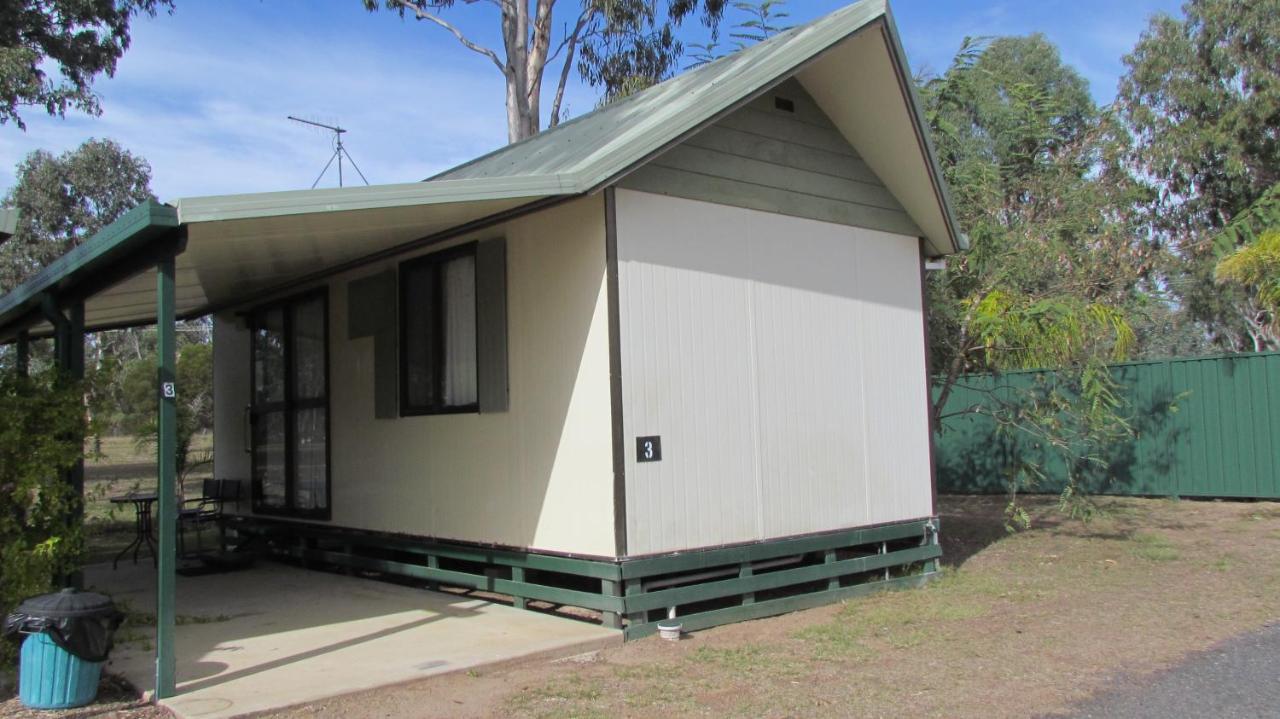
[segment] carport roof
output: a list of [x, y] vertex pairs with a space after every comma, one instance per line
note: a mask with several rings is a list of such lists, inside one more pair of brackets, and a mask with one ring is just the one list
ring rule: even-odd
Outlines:
[[85, 329], [92, 330], [151, 323], [155, 318], [154, 281], [144, 270], [157, 253], [176, 252], [177, 316], [191, 318], [470, 228], [476, 228], [566, 198], [590, 193], [611, 184], [695, 132], [792, 76], [802, 82], [922, 229], [931, 254], [947, 254], [963, 247], [911, 82], [904, 55], [885, 0], [864, 0], [569, 122], [418, 183], [188, 198], [170, 205], [144, 204], [50, 265], [37, 276], [0, 299], [0, 342], [27, 328], [39, 334], [49, 329], [39, 311], [42, 301], [85, 302]]

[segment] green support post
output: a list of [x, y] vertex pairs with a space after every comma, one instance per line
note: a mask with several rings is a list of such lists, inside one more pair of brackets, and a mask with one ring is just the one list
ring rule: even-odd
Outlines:
[[18, 334], [16, 345], [16, 367], [21, 376], [27, 376], [29, 371], [30, 355], [30, 338], [28, 332], [23, 331]]
[[[749, 562], [745, 562], [740, 566], [739, 578], [743, 579], [747, 579], [753, 576], [753, 565]], [[742, 596], [742, 605], [755, 604], [755, 592], [744, 592]]]
[[[46, 293], [41, 298], [41, 311], [54, 329], [54, 350], [56, 365], [61, 375], [77, 380], [84, 379], [84, 304], [78, 301], [70, 305], [68, 314], [64, 315], [55, 297]], [[77, 499], [69, 509], [69, 520], [74, 524], [83, 523], [83, 491], [84, 473], [83, 456], [75, 464], [64, 473], [64, 479], [72, 488]], [[83, 572], [77, 568], [62, 578], [64, 585], [83, 589]], [[27, 360], [25, 348], [19, 348], [19, 365], [25, 374]], [[82, 433], [77, 439], [82, 445], [85, 438]]]
[[176, 547], [175, 542], [177, 514], [175, 484], [176, 462], [176, 355], [174, 264], [173, 256], [160, 261], [157, 266], [157, 317], [158, 357], [157, 394], [159, 402], [158, 450], [158, 521], [159, 531], [157, 600], [156, 697], [160, 699], [171, 697], [176, 693], [175, 620]]
[[[85, 374], [85, 344], [84, 339], [85, 311], [83, 301], [77, 301], [69, 306], [64, 338], [65, 351], [61, 353], [65, 358], [66, 364], [64, 369], [70, 377], [78, 381], [83, 381]], [[74, 499], [70, 511], [75, 525], [83, 527], [84, 517], [84, 458], [82, 453], [66, 474], [67, 481], [71, 485]], [[68, 584], [78, 589], [84, 589], [84, 577], [81, 568], [72, 571], [68, 579]], [[86, 438], [83, 433], [78, 438], [82, 447]]]

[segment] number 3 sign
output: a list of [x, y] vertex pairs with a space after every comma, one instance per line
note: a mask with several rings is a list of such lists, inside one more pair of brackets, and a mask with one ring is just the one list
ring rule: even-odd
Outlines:
[[169, 399], [176, 398], [176, 387], [174, 382], [162, 382], [162, 397]]
[[636, 446], [637, 444], [637, 462], [652, 462], [662, 460], [661, 441], [660, 436], [646, 436], [644, 437], [637, 437]]

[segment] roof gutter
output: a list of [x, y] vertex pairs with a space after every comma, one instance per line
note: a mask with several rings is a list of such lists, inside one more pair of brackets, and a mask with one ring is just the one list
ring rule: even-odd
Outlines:
[[353, 211], [439, 204], [526, 198], [533, 200], [560, 195], [577, 194], [578, 179], [574, 176], [558, 174], [542, 176], [521, 176], [498, 178], [475, 178], [314, 190], [306, 190], [185, 198], [177, 200], [177, 212], [183, 224], [297, 215], [325, 212]]

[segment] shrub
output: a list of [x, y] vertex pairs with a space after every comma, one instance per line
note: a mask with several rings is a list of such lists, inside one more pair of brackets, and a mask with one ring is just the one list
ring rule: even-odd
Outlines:
[[[9, 370], [0, 373], [0, 484], [0, 612], [7, 614], [25, 597], [55, 590], [79, 565], [83, 550], [82, 498], [66, 480], [65, 472], [83, 457], [83, 439], [86, 431], [83, 386], [51, 370], [26, 377]], [[0, 664], [13, 660], [13, 644], [0, 644]]]

